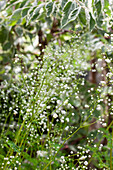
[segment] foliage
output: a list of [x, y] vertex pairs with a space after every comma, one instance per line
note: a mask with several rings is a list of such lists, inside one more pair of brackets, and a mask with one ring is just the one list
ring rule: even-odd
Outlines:
[[[12, 58], [15, 58], [15, 54], [21, 53], [27, 55], [31, 53], [38, 58], [42, 53], [42, 48], [45, 48], [45, 45], [55, 37], [58, 35], [54, 34], [60, 30], [60, 32], [65, 29], [70, 29], [74, 31], [76, 30], [76, 25], [79, 24], [81, 28], [87, 31], [90, 30], [104, 30], [105, 32], [109, 32], [108, 30], [109, 26], [112, 26], [112, 10], [108, 0], [104, 0], [104, 4], [102, 0], [88, 1], [79, 1], [77, 0], [73, 1], [69, 0], [69, 1], [65, 0], [59, 1], [36, 1], [38, 0], [32, 1], [25, 1], [27, 0], [19, 1], [12, 0], [8, 1], [4, 0], [0, 4], [0, 10], [1, 8], [0, 17], [0, 21], [1, 25], [0, 30], [0, 41], [1, 45], [0, 54], [1, 67], [0, 76], [1, 82], [4, 78], [8, 78], [7, 74], [4, 69], [3, 65], [10, 65], [12, 69]], [[28, 43], [30, 44], [29, 50], [25, 48]], [[39, 31], [44, 30], [41, 33], [41, 37]], [[109, 23], [110, 19], [111, 20], [111, 24]], [[38, 36], [41, 38], [38, 40]], [[31, 52], [34, 51], [34, 53]]]
[[18, 1], [12, 0], [8, 1], [4, 0], [0, 2], [0, 45], [0, 82], [0, 138], [0, 169], [60, 169], [108, 169], [112, 170], [113, 164], [113, 154], [112, 150], [113, 142], [113, 96], [113, 74], [112, 59], [113, 55], [112, 22], [112, 2], [105, 0], [77, 0], [73, 1], [69, 0], [55, 1], [28, 0]]

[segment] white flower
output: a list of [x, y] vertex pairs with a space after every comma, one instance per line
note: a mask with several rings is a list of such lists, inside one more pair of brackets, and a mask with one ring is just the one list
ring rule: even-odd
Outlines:
[[64, 105], [68, 104], [68, 100], [65, 100], [64, 103]]
[[82, 149], [82, 147], [80, 146], [78, 146], [78, 149]]
[[106, 62], [109, 63], [112, 61], [109, 59], [105, 59]]
[[104, 81], [100, 81], [101, 84], [104, 85], [107, 83]]
[[66, 114], [66, 111], [65, 110], [61, 110], [62, 115], [63, 114]]
[[47, 152], [45, 151], [39, 151], [41, 150], [37, 151], [37, 156], [45, 157], [47, 154]]
[[88, 162], [86, 161], [85, 160], [84, 165], [88, 165]]
[[47, 109], [50, 109], [51, 107], [52, 106], [47, 106]]
[[18, 66], [16, 67], [15, 67], [14, 71], [16, 74], [20, 72], [21, 70], [22, 69]]
[[60, 105], [61, 103], [61, 101], [59, 100], [57, 100], [57, 104]]
[[61, 159], [64, 159], [64, 156], [61, 156]]
[[113, 112], [111, 112], [110, 115], [113, 115]]
[[10, 158], [7, 157], [5, 158], [4, 159], [4, 160], [8, 160]]
[[92, 72], [96, 72], [96, 69], [92, 69]]
[[32, 109], [27, 109], [27, 112], [30, 112], [31, 110]]
[[66, 121], [69, 122], [69, 118], [66, 118]]
[[65, 126], [65, 130], [68, 131], [69, 127], [68, 125], [66, 128]]
[[110, 78], [111, 78], [113, 74], [110, 72], [109, 72], [105, 75]]
[[64, 119], [61, 119], [61, 122], [64, 123]]
[[109, 34], [105, 33], [104, 34], [105, 37], [109, 37]]
[[101, 62], [103, 60], [100, 58], [97, 60]]
[[54, 118], [57, 118], [58, 116], [55, 112], [53, 115]]
[[105, 128], [107, 124], [106, 123], [102, 123], [102, 124]]
[[84, 160], [87, 156], [82, 156], [78, 159], [80, 160]]
[[85, 108], [89, 108], [89, 105], [85, 104]]
[[96, 108], [98, 111], [101, 110], [101, 105], [97, 105], [97, 108]]

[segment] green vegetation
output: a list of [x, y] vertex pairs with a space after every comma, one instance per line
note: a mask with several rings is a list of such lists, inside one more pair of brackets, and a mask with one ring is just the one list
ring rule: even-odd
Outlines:
[[7, 170], [57, 170], [77, 170], [94, 169], [113, 170], [113, 77], [113, 2], [109, 0], [47, 0], [2, 0], [0, 3], [0, 169]]

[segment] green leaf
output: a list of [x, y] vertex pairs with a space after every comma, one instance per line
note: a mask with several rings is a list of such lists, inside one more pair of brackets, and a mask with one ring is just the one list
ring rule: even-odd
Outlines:
[[104, 0], [104, 9], [105, 13], [109, 16], [111, 16], [111, 11], [109, 7], [110, 7], [109, 2], [108, 0]]
[[86, 25], [86, 18], [85, 9], [81, 8], [81, 10], [79, 14], [79, 18], [82, 24], [85, 25]]
[[95, 3], [96, 11], [97, 9], [97, 14], [99, 15], [101, 11], [101, 6], [102, 8], [101, 3], [101, 1], [99, 0], [99, 1]]
[[47, 13], [47, 17], [50, 16], [51, 12], [52, 14], [53, 8], [53, 2], [49, 2], [48, 4], [47, 2], [46, 8], [45, 6]]
[[6, 42], [5, 44], [4, 42], [3, 49], [3, 50], [7, 51], [8, 50], [11, 48], [11, 43], [10, 42]]
[[4, 57], [0, 56], [0, 62], [4, 59], [2, 58]]
[[3, 26], [0, 28], [0, 43], [2, 43], [2, 44], [6, 41], [8, 36], [8, 32], [6, 28]]
[[16, 146], [14, 142], [10, 141], [8, 141], [8, 145], [16, 152], [20, 152], [19, 149], [19, 147], [17, 145]]
[[23, 29], [19, 26], [18, 25], [15, 29], [15, 30], [18, 35], [18, 36], [22, 36], [23, 34]]
[[4, 156], [0, 154], [0, 159], [4, 159]]
[[67, 2], [67, 3], [64, 8], [63, 10], [64, 14], [61, 21], [61, 27], [63, 28], [68, 22], [68, 18], [70, 11], [71, 13], [71, 8], [72, 2], [71, 1]]
[[11, 62], [12, 53], [6, 52], [8, 53], [0, 53], [0, 58], [4, 58], [3, 59], [2, 63], [5, 64], [9, 62]]
[[17, 9], [17, 11], [16, 9], [10, 19], [8, 24], [10, 25], [8, 26], [14, 26], [21, 18], [21, 9]]
[[22, 17], [23, 17], [27, 16], [28, 10], [31, 8], [29, 7], [25, 7], [22, 11]]
[[[60, 38], [64, 41], [70, 40], [71, 39], [71, 35], [67, 33], [68, 34], [62, 34]], [[63, 57], [66, 57], [67, 55], [68, 54], [64, 54]]]
[[8, 5], [11, 4], [15, 3], [17, 0], [10, 0]]
[[2, 71], [0, 68], [0, 75], [1, 75], [5, 73], [5, 69], [3, 67]]
[[64, 8], [65, 4], [69, 1], [67, 0], [62, 0], [61, 3], [61, 7]]
[[70, 1], [68, 2], [67, 3], [64, 7], [63, 11], [65, 15], [68, 14], [69, 14], [71, 8], [72, 2]]
[[22, 1], [19, 8], [24, 8], [22, 7], [26, 6], [27, 2], [28, 3], [30, 2], [27, 0], [23, 0], [25, 1]]
[[104, 7], [109, 7], [109, 0], [104, 0]]
[[82, 7], [79, 7], [77, 8], [73, 11], [70, 13], [69, 18], [69, 22], [72, 21], [74, 21], [76, 19], [80, 12], [81, 8]]
[[[41, 14], [40, 10], [42, 9], [44, 9], [43, 8], [44, 4], [45, 3], [41, 4], [36, 8], [35, 9], [33, 12], [32, 10], [31, 17], [29, 20], [29, 21], [32, 20], [36, 20]], [[42, 10], [42, 14], [43, 12], [43, 10]]]
[[0, 10], [1, 10], [5, 7], [6, 3], [6, 0], [2, 1], [0, 1]]
[[92, 7], [94, 3], [94, 0], [92, 0]]
[[99, 28], [100, 27], [101, 29], [103, 22], [103, 16], [101, 12], [98, 18], [97, 16], [96, 22]]
[[2, 17], [0, 17], [0, 24], [2, 21]]
[[70, 22], [75, 20], [79, 14], [81, 9], [81, 7], [75, 8], [75, 4], [70, 1], [64, 6], [63, 13], [64, 11], [64, 16], [62, 17], [61, 24], [62, 28], [68, 24]]
[[[6, 5], [6, 10], [12, 10], [14, 6], [17, 7], [15, 6], [20, 4], [20, 0], [15, 0], [13, 1], [9, 1]], [[15, 9], [16, 11], [16, 8]]]
[[95, 21], [93, 17], [92, 16], [91, 12], [89, 13], [90, 15], [90, 31], [92, 31], [95, 25]]

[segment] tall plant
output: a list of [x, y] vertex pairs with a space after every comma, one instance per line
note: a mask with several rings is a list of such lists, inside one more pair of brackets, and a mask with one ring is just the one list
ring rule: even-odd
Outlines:
[[0, 100], [0, 146], [0, 156], [1, 160], [0, 163], [1, 169], [90, 169], [88, 168], [108, 169], [112, 170], [113, 165], [112, 156], [113, 134], [112, 126], [113, 122], [113, 107], [112, 96], [113, 92], [112, 85], [112, 78], [113, 74], [112, 61], [113, 52], [112, 45], [112, 3], [107, 0], [77, 0], [47, 1], [29, 0], [17, 1], [13, 0], [7, 1], [0, 1], [0, 24], [0, 56], [1, 66], [0, 79], [1, 83]]

